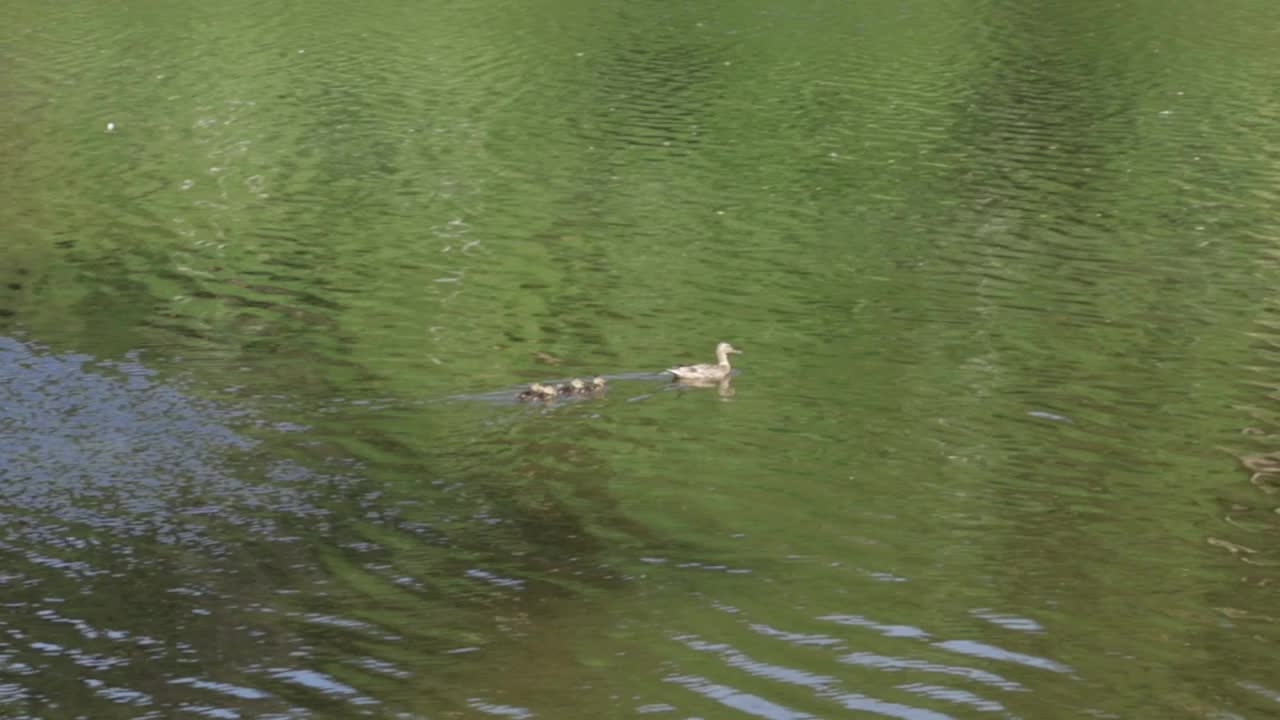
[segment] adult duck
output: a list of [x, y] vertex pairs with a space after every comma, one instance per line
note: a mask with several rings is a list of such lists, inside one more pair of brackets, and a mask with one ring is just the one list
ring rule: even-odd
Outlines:
[[742, 352], [726, 342], [720, 342], [716, 347], [717, 364], [699, 364], [669, 368], [665, 371], [670, 373], [680, 380], [689, 381], [717, 381], [728, 377], [732, 370], [728, 357], [729, 354]]

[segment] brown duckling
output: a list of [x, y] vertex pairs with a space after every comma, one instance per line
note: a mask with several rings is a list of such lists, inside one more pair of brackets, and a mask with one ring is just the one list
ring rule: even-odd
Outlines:
[[533, 383], [528, 388], [517, 395], [517, 399], [521, 401], [546, 400], [553, 398], [557, 395], [557, 389], [553, 386], [547, 385], [540, 383]]
[[580, 395], [586, 392], [587, 386], [585, 382], [579, 378], [573, 378], [567, 383], [559, 387], [559, 395]]

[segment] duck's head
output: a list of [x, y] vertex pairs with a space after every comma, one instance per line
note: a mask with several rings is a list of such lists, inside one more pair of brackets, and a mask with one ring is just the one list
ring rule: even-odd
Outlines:
[[720, 342], [716, 348], [716, 354], [742, 353], [742, 350], [737, 349], [727, 342]]

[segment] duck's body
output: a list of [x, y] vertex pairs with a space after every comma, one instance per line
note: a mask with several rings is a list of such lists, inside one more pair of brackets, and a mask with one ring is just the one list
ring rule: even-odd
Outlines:
[[517, 399], [521, 401], [545, 400], [553, 398], [557, 395], [557, 388], [539, 383], [533, 383], [528, 388], [517, 395]]
[[732, 371], [728, 358], [729, 354], [742, 352], [726, 342], [722, 342], [717, 345], [716, 350], [717, 364], [700, 364], [675, 367], [665, 370], [680, 380], [689, 381], [717, 381], [728, 377]]

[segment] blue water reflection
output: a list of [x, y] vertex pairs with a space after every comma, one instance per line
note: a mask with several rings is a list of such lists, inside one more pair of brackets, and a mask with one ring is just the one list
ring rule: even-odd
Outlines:
[[[225, 678], [189, 675], [166, 680], [164, 671], [176, 664], [203, 662], [216, 646], [225, 657], [262, 655], [261, 642], [277, 633], [244, 618], [231, 620], [235, 607], [269, 589], [244, 580], [260, 572], [253, 565], [277, 561], [305, 567], [305, 554], [297, 548], [298, 529], [330, 515], [319, 498], [346, 479], [310, 470], [293, 460], [261, 454], [262, 435], [282, 432], [245, 410], [197, 398], [143, 365], [136, 354], [111, 362], [76, 353], [58, 353], [14, 338], [0, 337], [0, 556], [4, 558], [7, 613], [18, 619], [15, 631], [0, 639], [0, 658], [22, 681], [2, 696], [7, 707], [84, 708], [103, 705], [137, 709], [178, 708], [209, 717], [241, 717], [215, 700], [220, 695], [285, 710], [280, 694], [254, 685], [292, 684], [359, 703], [371, 700], [311, 669], [277, 666], [256, 671], [248, 662]], [[297, 663], [296, 656], [269, 650], [265, 653]], [[248, 548], [273, 548], [258, 558]]]
[[[80, 353], [48, 353], [14, 339], [0, 336], [0, 473], [6, 480], [0, 492], [8, 526], [22, 522], [24, 536], [42, 546], [81, 549], [119, 537], [147, 536], [160, 543], [201, 546], [207, 552], [219, 552], [220, 541], [204, 530], [210, 522], [229, 523], [268, 536], [274, 534], [277, 522], [257, 508], [269, 508], [296, 516], [325, 514], [308, 500], [304, 483], [315, 480], [310, 472], [287, 460], [272, 461], [270, 483], [246, 481], [229, 468], [229, 462], [254, 448], [259, 443], [231, 426], [253, 426], [256, 420], [245, 410], [225, 407], [184, 394], [178, 387], [161, 382], [133, 355], [122, 361], [101, 361]], [[93, 573], [82, 561], [43, 560], [74, 573]], [[70, 523], [108, 535], [69, 534], [48, 523]]]

